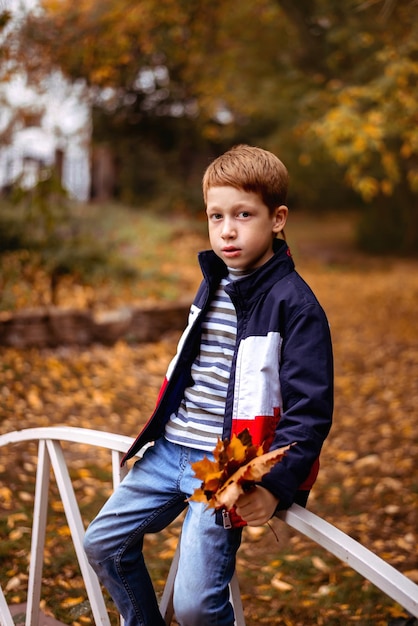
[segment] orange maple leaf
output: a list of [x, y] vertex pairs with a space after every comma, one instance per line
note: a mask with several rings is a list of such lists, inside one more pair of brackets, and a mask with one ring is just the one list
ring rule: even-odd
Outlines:
[[258, 456], [237, 470], [212, 496], [213, 503], [215, 508], [220, 508], [225, 507], [228, 511], [235, 505], [240, 495], [241, 495], [262, 478], [277, 463], [281, 461], [286, 452], [290, 449], [290, 445], [283, 447]]
[[214, 450], [214, 462], [205, 456], [202, 460], [192, 464], [196, 477], [202, 481], [201, 486], [195, 490], [189, 501], [206, 502], [209, 508], [220, 508], [224, 506], [229, 510], [233, 506], [240, 495], [250, 488], [266, 474], [274, 465], [280, 461], [291, 445], [263, 454], [263, 446], [253, 446], [250, 432], [246, 429], [238, 435], [233, 435], [231, 439], [219, 440]]

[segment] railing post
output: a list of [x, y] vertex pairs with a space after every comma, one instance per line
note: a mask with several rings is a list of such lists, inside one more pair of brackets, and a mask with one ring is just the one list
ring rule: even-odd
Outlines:
[[83, 546], [83, 541], [85, 532], [83, 524], [71, 480], [59, 442], [48, 439], [47, 444], [53, 469], [66, 516], [71, 533], [75, 549], [96, 625], [111, 626], [100, 585], [96, 575], [88, 562]]
[[129, 471], [127, 466], [121, 467], [121, 463], [123, 455], [124, 454], [116, 450], [112, 450], [112, 469], [113, 487], [114, 491]]
[[1, 626], [15, 626], [14, 622], [12, 617], [1, 587], [0, 588], [0, 622]]
[[234, 611], [235, 619], [234, 626], [246, 626], [245, 619], [241, 597], [241, 595], [238, 578], [236, 571], [235, 571], [229, 586], [230, 590], [230, 598]]
[[45, 541], [46, 524], [47, 520], [48, 497], [50, 468], [50, 461], [46, 445], [45, 440], [40, 440], [38, 450], [38, 463], [36, 477], [32, 535], [30, 560], [27, 603], [26, 626], [39, 626], [40, 604], [41, 595], [42, 575]]

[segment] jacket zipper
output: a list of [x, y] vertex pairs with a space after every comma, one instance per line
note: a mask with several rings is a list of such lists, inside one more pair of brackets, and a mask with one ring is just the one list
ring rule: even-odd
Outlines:
[[223, 527], [226, 529], [230, 529], [232, 528], [232, 524], [229, 513], [226, 509], [223, 509], [222, 512]]

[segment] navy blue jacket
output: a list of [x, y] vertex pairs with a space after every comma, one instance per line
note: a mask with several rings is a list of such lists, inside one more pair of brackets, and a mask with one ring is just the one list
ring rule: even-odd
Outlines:
[[[249, 276], [232, 282], [226, 288], [237, 311], [237, 337], [226, 402], [223, 439], [248, 427], [257, 446], [263, 443], [265, 450], [278, 448], [296, 442], [282, 461], [263, 477], [261, 484], [272, 492], [279, 500], [278, 509], [288, 508], [301, 494], [308, 492], [317, 476], [321, 448], [331, 426], [333, 406], [333, 361], [329, 326], [324, 312], [310, 288], [295, 270], [289, 249], [284, 241], [275, 240], [273, 257]], [[171, 414], [176, 411], [182, 399], [185, 387], [191, 384], [190, 369], [200, 345], [201, 323], [221, 279], [228, 271], [222, 260], [210, 250], [199, 254], [199, 260], [204, 277], [191, 308], [187, 327], [179, 342], [177, 354], [170, 364], [153, 414], [126, 455], [124, 461], [131, 457], [145, 444], [160, 437]]]

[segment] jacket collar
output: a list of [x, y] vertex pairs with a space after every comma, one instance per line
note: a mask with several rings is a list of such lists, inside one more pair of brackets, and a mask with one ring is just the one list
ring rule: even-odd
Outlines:
[[[288, 246], [282, 239], [275, 239], [273, 249], [275, 254], [266, 263], [249, 275], [231, 283], [227, 288], [228, 293], [233, 294], [250, 301], [254, 298], [258, 298], [262, 292], [267, 291], [272, 287], [272, 285], [295, 269], [294, 263]], [[199, 253], [198, 258], [204, 277], [208, 283], [210, 288], [216, 287], [222, 278], [228, 274], [228, 269], [224, 262], [211, 250], [207, 250]]]

